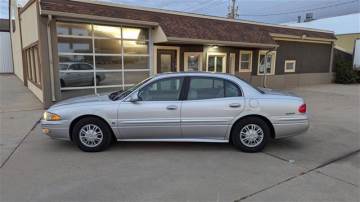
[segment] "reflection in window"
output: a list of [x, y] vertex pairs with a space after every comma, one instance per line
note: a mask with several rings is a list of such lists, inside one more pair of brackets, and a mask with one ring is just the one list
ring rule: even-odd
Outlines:
[[97, 37], [117, 38], [121, 38], [121, 29], [120, 27], [106, 26], [98, 25], [94, 25], [94, 36]]
[[224, 97], [224, 82], [222, 79], [204, 78], [192, 78], [190, 82], [190, 85], [188, 95], [188, 99], [191, 100], [208, 99], [219, 98]]
[[169, 79], [163, 79], [155, 82], [145, 87], [139, 91], [139, 98], [143, 101], [175, 101], [179, 99], [181, 87], [182, 85], [182, 79], [180, 78], [171, 78]]
[[70, 38], [58, 37], [58, 52], [61, 53], [92, 53], [92, 40], [90, 39], [74, 38]]
[[124, 56], [124, 69], [147, 69], [148, 67], [148, 56]]
[[201, 71], [202, 65], [202, 52], [196, 53], [185, 52], [184, 55], [184, 62], [185, 70], [190, 71]]
[[110, 54], [120, 54], [121, 52], [121, 40], [111, 39], [95, 39], [95, 53]]
[[87, 24], [77, 23], [67, 23], [57, 22], [57, 34], [59, 35], [63, 35], [82, 36], [91, 36], [91, 25]]
[[240, 72], [247, 72], [251, 71], [252, 59], [252, 52], [250, 51], [240, 51]]
[[225, 56], [219, 55], [209, 55], [208, 58], [208, 66], [207, 71], [212, 72], [223, 72], [224, 68], [225, 68], [224, 64]]
[[59, 56], [59, 64], [60, 70], [64, 70], [67, 65], [74, 63], [86, 63], [92, 65], [93, 63], [93, 56], [87, 55], [61, 55], [63, 56]]
[[148, 43], [143, 41], [129, 41], [125, 40], [123, 41], [124, 49], [124, 53], [127, 54], [147, 54], [148, 52]]
[[122, 62], [121, 57], [117, 56], [95, 56], [96, 65], [96, 69], [99, 70], [121, 70], [122, 68]]
[[127, 85], [131, 84], [133, 85], [138, 83], [142, 81], [150, 76], [149, 73], [149, 71], [141, 71], [137, 72], [125, 72], [124, 74], [125, 84]]
[[97, 86], [109, 86], [118, 85], [122, 83], [122, 72], [96, 72]]
[[[61, 86], [61, 90], [65, 97], [79, 95], [75, 93], [83, 91], [71, 91], [75, 89], [86, 89], [93, 88], [89, 92], [103, 92], [107, 90], [120, 88], [124, 89], [148, 77], [150, 72], [149, 65], [148, 34], [148, 30], [144, 28], [138, 28], [115, 26], [93, 25], [89, 24], [57, 22], [58, 45], [59, 61], [59, 78]], [[36, 71], [30, 77], [36, 77]], [[29, 63], [36, 62], [30, 60]]]
[[141, 40], [147, 40], [148, 38], [148, 31], [147, 29], [135, 28], [123, 28], [123, 37], [124, 39]]

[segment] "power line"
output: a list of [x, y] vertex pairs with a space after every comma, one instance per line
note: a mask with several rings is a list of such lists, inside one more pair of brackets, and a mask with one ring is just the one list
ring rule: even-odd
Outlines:
[[291, 14], [303, 12], [318, 10], [327, 8], [336, 7], [348, 4], [350, 4], [355, 2], [359, 2], [359, 0], [351, 0], [353, 1], [344, 2], [331, 5], [319, 7], [308, 9], [301, 10], [297, 10], [285, 12], [276, 13], [266, 14], [256, 14], [250, 15], [252, 14], [247, 14], [239, 15], [239, 16], [256, 17], [274, 16], [279, 15]]

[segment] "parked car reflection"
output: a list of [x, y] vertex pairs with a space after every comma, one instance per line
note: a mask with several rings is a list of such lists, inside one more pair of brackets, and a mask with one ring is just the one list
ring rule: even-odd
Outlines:
[[60, 72], [60, 81], [61, 87], [72, 87], [85, 86], [89, 85], [91, 86], [95, 84], [96, 81], [96, 85], [99, 85], [101, 81], [105, 80], [105, 74], [102, 72], [96, 72], [96, 77], [94, 80], [94, 73], [93, 71], [94, 69], [92, 65], [88, 63], [71, 62], [67, 63], [61, 63], [59, 64]]

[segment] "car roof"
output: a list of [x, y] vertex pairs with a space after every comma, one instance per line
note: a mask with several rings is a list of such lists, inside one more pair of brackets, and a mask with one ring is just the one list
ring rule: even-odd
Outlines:
[[229, 78], [235, 78], [235, 76], [231, 74], [223, 73], [204, 72], [199, 72], [195, 71], [193, 72], [171, 72], [161, 73], [154, 76], [155, 78], [159, 78], [159, 77], [163, 78], [167, 77], [182, 76], [205, 76], [212, 77]]

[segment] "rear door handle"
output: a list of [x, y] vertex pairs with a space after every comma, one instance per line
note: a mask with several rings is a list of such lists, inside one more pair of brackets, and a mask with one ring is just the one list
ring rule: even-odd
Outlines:
[[229, 107], [233, 108], [237, 108], [241, 107], [241, 104], [239, 103], [233, 103], [229, 104]]
[[169, 107], [168, 105], [166, 109], [169, 110], [176, 110], [177, 108], [177, 106], [173, 105], [169, 105]]

